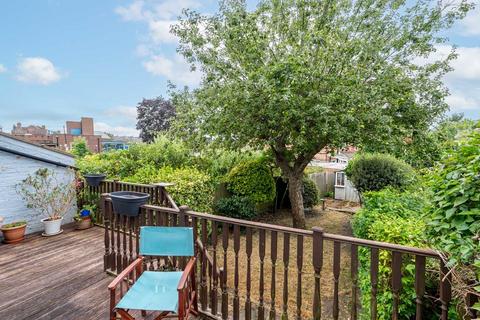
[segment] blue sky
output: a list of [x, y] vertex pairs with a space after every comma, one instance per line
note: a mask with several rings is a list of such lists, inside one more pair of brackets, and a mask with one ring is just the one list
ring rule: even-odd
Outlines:
[[[176, 39], [168, 33], [168, 27], [176, 18], [184, 6], [204, 12], [213, 12], [217, 5], [217, 0], [160, 0], [156, 1], [126, 0], [90, 0], [74, 1], [52, 0], [16, 0], [0, 2], [0, 124], [7, 133], [18, 120], [24, 124], [44, 124], [51, 130], [61, 130], [65, 120], [75, 120], [83, 116], [94, 116], [96, 129], [122, 135], [135, 135], [135, 106], [143, 97], [148, 98], [166, 94], [167, 79], [179, 85], [196, 85], [201, 75], [190, 73], [187, 64], [175, 53]], [[445, 80], [452, 94], [447, 100], [453, 112], [462, 112], [470, 118], [480, 119], [480, 10], [476, 9], [463, 21], [459, 23], [449, 32], [450, 42], [457, 45], [460, 56], [453, 64], [455, 71], [448, 75]], [[449, 46], [441, 46], [438, 54], [448, 52]]]

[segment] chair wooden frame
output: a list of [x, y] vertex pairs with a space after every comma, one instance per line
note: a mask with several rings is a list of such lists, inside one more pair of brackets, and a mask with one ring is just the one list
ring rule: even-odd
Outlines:
[[[178, 320], [187, 320], [191, 314], [198, 315], [198, 306], [195, 276], [195, 269], [196, 257], [191, 257], [184, 270], [177, 286], [178, 296], [178, 314], [167, 311], [162, 312], [154, 319], [157, 320], [168, 318], [178, 318]], [[127, 310], [115, 307], [117, 303], [117, 288], [120, 288], [119, 297], [119, 301], [138, 278], [139, 279], [144, 270], [143, 266], [144, 258], [140, 256], [135, 260], [126, 268], [109, 284], [108, 289], [110, 292], [110, 320], [117, 320], [119, 315], [121, 319], [134, 320], [135, 318], [129, 314]], [[143, 317], [146, 317], [146, 310], [141, 311]], [[127, 290], [123, 290], [125, 285]]]

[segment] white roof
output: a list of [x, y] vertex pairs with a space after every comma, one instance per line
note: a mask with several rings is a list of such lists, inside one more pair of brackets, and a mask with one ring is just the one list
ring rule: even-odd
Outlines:
[[333, 162], [325, 162], [317, 161], [313, 160], [310, 164], [312, 166], [321, 167], [327, 169], [331, 169], [341, 171], [345, 170], [347, 166], [347, 163]]

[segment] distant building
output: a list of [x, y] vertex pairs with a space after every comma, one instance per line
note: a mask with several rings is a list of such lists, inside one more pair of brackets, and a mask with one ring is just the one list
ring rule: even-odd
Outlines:
[[29, 142], [36, 143], [43, 145], [54, 147], [55, 145], [52, 137], [49, 133], [45, 125], [40, 126], [34, 125], [24, 126], [19, 122], [13, 126], [11, 133], [13, 136], [21, 138]]
[[44, 125], [40, 126], [36, 126], [32, 125], [24, 127], [19, 123], [13, 126], [12, 135], [26, 141], [39, 144], [57, 148], [67, 151], [71, 150], [72, 144], [75, 138], [82, 137], [86, 140], [88, 149], [92, 152], [95, 153], [101, 152], [102, 148], [101, 140], [101, 136], [94, 133], [94, 125], [93, 118], [86, 117], [82, 117], [80, 121], [67, 121], [65, 128], [63, 133], [59, 132], [50, 132]]
[[93, 118], [86, 117], [82, 117], [80, 121], [66, 121], [66, 126], [65, 133], [61, 134], [53, 134], [53, 139], [56, 146], [57, 147], [63, 150], [71, 150], [72, 144], [75, 138], [80, 137], [85, 138], [87, 145], [88, 149], [93, 153], [97, 153], [102, 151], [101, 136], [94, 133], [94, 125]]
[[101, 136], [102, 151], [119, 150], [128, 150], [130, 145], [134, 143], [142, 142], [140, 138], [131, 136], [116, 136], [112, 134], [105, 132], [97, 131], [94, 133]]

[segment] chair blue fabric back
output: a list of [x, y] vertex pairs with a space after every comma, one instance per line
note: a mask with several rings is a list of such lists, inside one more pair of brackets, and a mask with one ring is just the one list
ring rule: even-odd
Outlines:
[[140, 243], [139, 250], [140, 255], [155, 256], [194, 256], [194, 250], [193, 229], [188, 227], [165, 227], [145, 226], [140, 228]]

